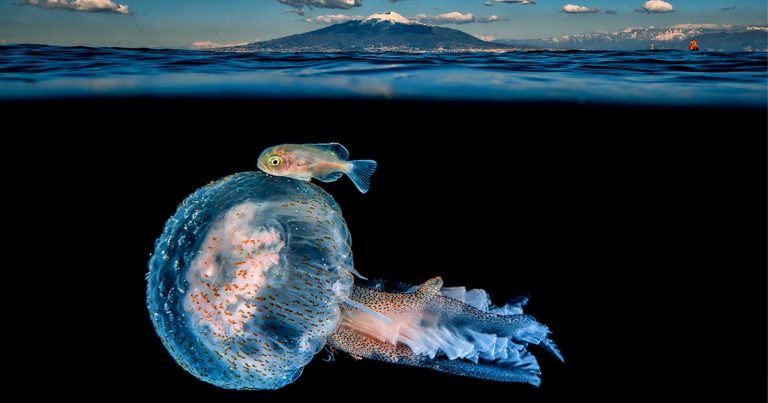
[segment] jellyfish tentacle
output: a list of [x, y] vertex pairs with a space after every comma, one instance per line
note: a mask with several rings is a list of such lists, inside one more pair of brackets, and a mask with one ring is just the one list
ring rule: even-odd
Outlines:
[[468, 305], [461, 301], [441, 294], [442, 279], [436, 277], [417, 287], [410, 287], [408, 292], [389, 292], [367, 287], [353, 286], [349, 299], [355, 303], [343, 305], [341, 325], [328, 341], [332, 346], [355, 356], [395, 363], [429, 368], [444, 372], [498, 381], [522, 382], [538, 385], [540, 372], [536, 359], [526, 349], [529, 344], [539, 345], [562, 360], [562, 356], [553, 342], [548, 338], [549, 330], [529, 315], [523, 314], [500, 315]]

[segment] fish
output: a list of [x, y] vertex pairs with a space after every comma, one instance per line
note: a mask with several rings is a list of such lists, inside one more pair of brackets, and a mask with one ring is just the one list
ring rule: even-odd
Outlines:
[[370, 160], [359, 160], [349, 161], [349, 152], [344, 146], [338, 143], [320, 143], [316, 144], [287, 144], [279, 145], [268, 148], [262, 152], [258, 159], [257, 165], [259, 169], [266, 173], [276, 176], [284, 176], [306, 181], [313, 179], [325, 182], [333, 182], [346, 174], [361, 193], [368, 193], [370, 186], [370, 179], [377, 167], [376, 161]]

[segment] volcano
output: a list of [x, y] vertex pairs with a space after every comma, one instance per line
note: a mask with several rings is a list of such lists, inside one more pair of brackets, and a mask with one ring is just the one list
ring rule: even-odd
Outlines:
[[362, 20], [355, 20], [337, 24], [313, 31], [250, 44], [238, 47], [234, 50], [290, 52], [370, 51], [479, 51], [512, 49], [514, 45], [487, 42], [459, 30], [429, 25], [413, 21], [393, 11], [374, 14]]

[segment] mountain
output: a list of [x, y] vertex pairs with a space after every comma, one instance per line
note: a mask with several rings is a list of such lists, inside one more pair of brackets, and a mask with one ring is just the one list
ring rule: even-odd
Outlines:
[[561, 36], [545, 39], [507, 41], [499, 39], [499, 43], [513, 43], [544, 48], [568, 49], [607, 50], [632, 50], [649, 49], [652, 42], [655, 49], [671, 49], [686, 50], [691, 39], [696, 38], [702, 51], [768, 51], [768, 27], [758, 26], [748, 27], [720, 26], [713, 24], [680, 24], [666, 28], [627, 28], [618, 32], [599, 32], [575, 35]]
[[231, 48], [235, 51], [321, 52], [336, 51], [447, 51], [502, 50], [513, 48], [510, 44], [501, 44], [484, 41], [459, 30], [422, 24], [412, 21], [393, 11], [374, 14], [363, 20], [355, 20], [333, 25], [318, 30]]

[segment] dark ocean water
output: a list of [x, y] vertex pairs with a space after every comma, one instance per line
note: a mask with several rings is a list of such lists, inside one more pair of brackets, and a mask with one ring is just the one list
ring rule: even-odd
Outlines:
[[267, 53], [234, 53], [182, 50], [65, 47], [34, 45], [0, 46], [0, 100], [79, 97], [129, 97], [133, 96], [235, 98], [332, 98], [573, 102], [617, 103], [651, 105], [696, 105], [765, 106], [768, 86], [768, 54], [743, 52], [623, 51], [537, 51], [498, 53], [326, 53], [281, 54]]

